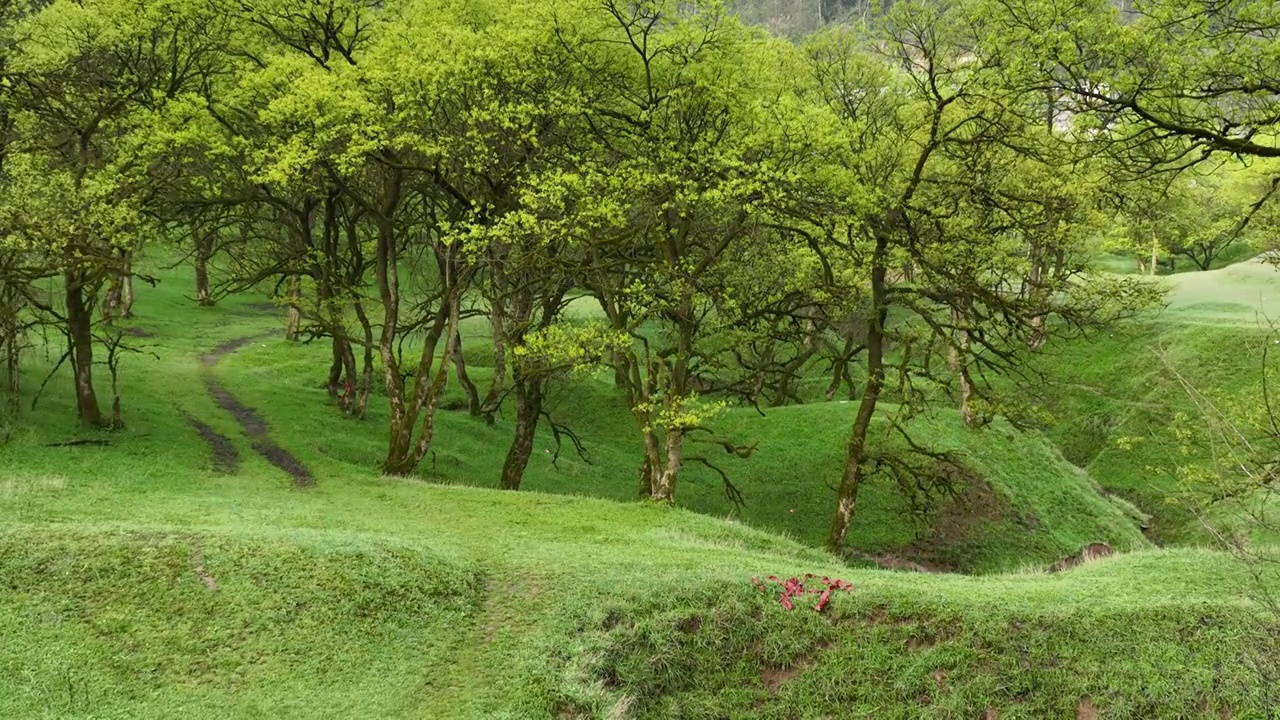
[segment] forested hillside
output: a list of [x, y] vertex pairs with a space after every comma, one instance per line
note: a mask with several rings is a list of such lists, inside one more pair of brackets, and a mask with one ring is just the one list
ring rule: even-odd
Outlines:
[[0, 4], [0, 499], [0, 717], [224, 717], [1270, 717], [1280, 658], [1274, 511], [1280, 424], [1272, 410], [1280, 175], [1280, 17], [1270, 1], [936, 0], [871, 4], [841, 0], [13, 0]]

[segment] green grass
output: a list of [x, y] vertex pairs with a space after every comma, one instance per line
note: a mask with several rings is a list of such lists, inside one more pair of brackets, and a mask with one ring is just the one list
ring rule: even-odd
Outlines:
[[[558, 391], [553, 410], [587, 438], [592, 464], [567, 454], [553, 467], [544, 434], [524, 493], [460, 486], [494, 483], [511, 427], [505, 418], [491, 428], [460, 413], [444, 413], [425, 481], [384, 478], [372, 471], [382, 451], [382, 405], [375, 396], [367, 422], [342, 420], [320, 386], [325, 348], [266, 340], [229, 357], [211, 371], [271, 423], [273, 438], [309, 463], [318, 485], [301, 492], [278, 470], [256, 457], [235, 423], [204, 396], [197, 350], [279, 326], [244, 298], [201, 310], [184, 297], [185, 278], [171, 273], [159, 289], [142, 292], [136, 325], [154, 333], [126, 363], [122, 378], [127, 427], [104, 446], [51, 447], [47, 444], [90, 436], [75, 426], [67, 377], [60, 374], [0, 448], [0, 717], [545, 718], [591, 717], [962, 718], [996, 709], [1005, 718], [1067, 717], [1086, 697], [1109, 718], [1213, 717], [1229, 706], [1237, 717], [1258, 716], [1266, 701], [1253, 659], [1264, 652], [1246, 568], [1225, 555], [1199, 550], [1148, 550], [1128, 519], [1042, 438], [998, 427], [968, 432], [947, 412], [918, 422], [919, 435], [963, 454], [1003, 504], [993, 521], [945, 544], [957, 564], [981, 571], [1032, 565], [1096, 538], [1139, 550], [1055, 576], [1035, 571], [974, 576], [912, 574], [854, 568], [808, 546], [825, 528], [831, 468], [837, 461], [849, 409], [837, 403], [727, 414], [717, 429], [761, 441], [755, 457], [728, 466], [748, 496], [747, 510], [732, 524], [715, 475], [691, 470], [681, 489], [681, 510], [628, 502], [635, 492], [635, 452], [629, 420], [604, 380]], [[802, 607], [790, 614], [752, 587], [750, 577], [808, 573], [846, 578], [855, 585], [820, 615]], [[872, 487], [858, 519], [854, 539], [868, 550], [891, 549], [916, 537], [885, 488]], [[235, 440], [244, 464], [234, 477], [212, 473], [208, 452], [179, 413], [197, 415]], [[482, 329], [468, 351], [482, 357]]]
[[1259, 262], [1248, 262], [1213, 271], [1180, 275], [1162, 280], [1169, 288], [1167, 308], [1145, 320], [1095, 338], [1090, 342], [1051, 346], [1043, 363], [1053, 384], [1047, 400], [1053, 420], [1043, 429], [1070, 462], [1084, 468], [1101, 486], [1126, 498], [1154, 516], [1151, 535], [1162, 543], [1208, 543], [1199, 521], [1175, 498], [1182, 492], [1179, 477], [1217, 462], [1212, 436], [1197, 420], [1202, 412], [1192, 401], [1184, 382], [1225, 408], [1261, 396], [1262, 353], [1268, 339], [1269, 317], [1280, 311], [1280, 273]]
[[[1048, 564], [1090, 542], [1105, 541], [1125, 550], [1147, 544], [1133, 523], [1098, 493], [1095, 486], [1067, 463], [1040, 436], [993, 428], [978, 432], [966, 429], [955, 412], [945, 409], [912, 425], [913, 433], [922, 444], [956, 453], [991, 490], [997, 506], [985, 517], [975, 517], [940, 540], [934, 523], [911, 521], [899, 491], [884, 477], [866, 484], [848, 544], [858, 551], [875, 554], [898, 551], [922, 557], [943, 566], [981, 572]], [[763, 416], [753, 408], [734, 408], [711, 424], [718, 433], [758, 448], [749, 460], [730, 457], [719, 446], [692, 444], [688, 453], [710, 459], [726, 471], [745, 497], [745, 507], [738, 509], [725, 497], [720, 477], [700, 464], [686, 463], [678, 493], [680, 506], [712, 516], [729, 517], [818, 546], [823, 543], [834, 503], [833, 486], [842, 469], [844, 443], [855, 412], [852, 403], [830, 402], [766, 410]], [[380, 394], [371, 398], [369, 418], [362, 422], [348, 420], [332, 409], [322, 384], [329, 351], [326, 343], [295, 344], [267, 338], [223, 359], [215, 372], [270, 422], [275, 437], [301, 457], [313, 458], [318, 472], [366, 473], [377, 466], [384, 450], [387, 407]], [[583, 440], [587, 458], [579, 457], [566, 440], [557, 457], [554, 437], [544, 422], [524, 481], [525, 490], [627, 501], [636, 498], [640, 444], [633, 420], [606, 372], [553, 387], [547, 405], [553, 417], [573, 429]], [[462, 411], [443, 411], [439, 416], [437, 438], [420, 474], [437, 483], [496, 487], [512, 431], [512, 417], [500, 417], [492, 427]], [[167, 344], [161, 367], [186, 352], [182, 334], [195, 335], [205, 323], [216, 324], [218, 337], [256, 334], [277, 320], [258, 312], [216, 308], [207, 315], [171, 294], [185, 279], [179, 276], [156, 293], [167, 302], [161, 313], [186, 319], [181, 328], [157, 330], [157, 341]], [[466, 341], [472, 378], [483, 385], [491, 376], [487, 326], [473, 320]], [[125, 403], [149, 401], [154, 377], [175, 371], [156, 369], [143, 373], [134, 368]], [[174, 392], [190, 414], [210, 416], [209, 403], [197, 393]], [[172, 426], [173, 408], [148, 408], [132, 415], [149, 424], [158, 416]], [[159, 314], [142, 307], [138, 325], [156, 330]], [[964, 514], [963, 508], [944, 498], [934, 514]], [[461, 400], [461, 389], [453, 385], [448, 400]], [[177, 372], [198, 372], [186, 359]], [[212, 423], [234, 438], [234, 427]], [[589, 303], [582, 301], [575, 311], [589, 314]]]
[[[1131, 253], [1101, 253], [1093, 259], [1092, 265], [1094, 269], [1120, 274], [1138, 274], [1137, 262], [1138, 257]], [[1236, 242], [1219, 254], [1210, 264], [1210, 270], [1222, 269], [1235, 264], [1250, 261], [1258, 255], [1258, 250], [1245, 242]], [[1175, 261], [1175, 270], [1171, 274], [1167, 267], [1168, 255], [1161, 255], [1161, 264], [1157, 270], [1157, 275], [1193, 275], [1203, 271], [1193, 262], [1185, 256], [1176, 256]]]

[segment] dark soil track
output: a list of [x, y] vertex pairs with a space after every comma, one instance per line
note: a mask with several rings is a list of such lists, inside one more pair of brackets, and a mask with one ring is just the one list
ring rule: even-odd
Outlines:
[[204, 422], [184, 413], [184, 419], [200, 436], [210, 447], [212, 452], [213, 469], [220, 474], [233, 475], [238, 471], [240, 458], [239, 454], [230, 438], [218, 432]]
[[[206, 389], [216, 404], [235, 418], [248, 438], [252, 441], [251, 446], [255, 452], [291, 477], [295, 487], [304, 488], [315, 486], [314, 476], [304, 463], [270, 437], [268, 425], [255, 409], [246, 405], [236, 397], [216, 378], [206, 374], [204, 381]], [[201, 363], [207, 367], [213, 367], [224, 357], [256, 341], [272, 336], [274, 332], [234, 339], [223, 343], [201, 356]], [[215, 468], [218, 464], [219, 442], [224, 441], [230, 446], [230, 441], [220, 435], [221, 441], [212, 439], [198, 426], [193, 425], [214, 449]], [[216, 432], [204, 425], [205, 429], [217, 436]], [[234, 447], [229, 448], [234, 454]]]

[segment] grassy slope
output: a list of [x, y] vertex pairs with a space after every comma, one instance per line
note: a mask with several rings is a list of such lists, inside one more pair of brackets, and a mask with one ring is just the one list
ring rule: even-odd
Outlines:
[[[1181, 422], [1192, 427], [1198, 413], [1177, 375], [1219, 403], [1258, 395], [1267, 322], [1280, 308], [1280, 273], [1258, 262], [1248, 262], [1213, 271], [1181, 274], [1163, 280], [1169, 285], [1168, 307], [1154, 318], [1084, 344], [1051, 349], [1047, 364], [1056, 383], [1051, 409], [1057, 420], [1046, 430], [1068, 460], [1082, 467], [1106, 489], [1119, 493], [1154, 515], [1154, 537], [1167, 544], [1203, 541], [1198, 524], [1186, 509], [1168, 499], [1177, 492], [1178, 467], [1212, 462], [1213, 451], [1206, 438], [1179, 439], [1174, 431]], [[1189, 443], [1187, 455], [1177, 449]]]
[[[214, 372], [272, 423], [274, 438], [308, 461], [319, 482], [314, 490], [296, 491], [279, 471], [255, 457], [235, 424], [203, 395], [192, 348], [270, 328], [276, 321], [233, 302], [196, 314], [173, 287], [143, 297], [138, 324], [154, 332], [157, 361], [139, 357], [125, 368], [125, 400], [130, 426], [106, 447], [47, 448], [43, 444], [76, 437], [65, 379], [55, 379], [31, 420], [0, 451], [0, 717], [398, 717], [676, 717], [973, 717], [990, 707], [1010, 718], [1067, 716], [1086, 695], [1110, 717], [1192, 717], [1231, 705], [1238, 711], [1260, 706], [1259, 683], [1242, 659], [1251, 653], [1246, 580], [1225, 557], [1198, 551], [1140, 552], [1060, 575], [930, 576], [850, 569], [799, 543], [685, 511], [530, 493], [511, 494], [380, 478], [368, 470], [381, 450], [376, 418], [365, 424], [342, 421], [326, 406], [313, 369], [323, 350], [268, 342], [227, 359]], [[451, 414], [441, 428], [434, 473], [452, 482], [496, 466], [495, 448], [507, 432]], [[829, 613], [786, 612], [750, 587], [750, 575], [805, 573], [845, 576], [857, 589], [837, 597]], [[557, 474], [545, 456], [530, 480], [547, 490], [564, 473], [601, 483], [593, 492], [630, 496], [632, 454], [600, 445], [592, 467], [566, 458]], [[993, 483], [1014, 483], [1051, 452], [1029, 441], [974, 444], [975, 463], [991, 463]], [[236, 441], [245, 463], [234, 478], [211, 473], [206, 451], [177, 410], [198, 414]], [[756, 507], [772, 506], [770, 473], [786, 469], [793, 478], [806, 446], [772, 456], [762, 440], [758, 479], [748, 489]], [[1052, 533], [1091, 532], [1059, 528], [1040, 507], [1073, 506], [1046, 483], [1037, 497], [1017, 497]], [[836, 424], [813, 408], [799, 408], [786, 432], [817, 439]], [[626, 426], [602, 414], [601, 438]], [[588, 415], [603, 394], [571, 409]], [[763, 422], [744, 415], [729, 418], [745, 426]]]
[[[1050, 563], [1092, 541], [1105, 541], [1125, 550], [1146, 544], [1138, 529], [1040, 437], [998, 429], [967, 431], [952, 411], [942, 410], [934, 420], [917, 422], [918, 438], [928, 445], [957, 452], [989, 483], [1000, 506], [942, 538], [934, 526], [906, 521], [899, 492], [882, 478], [868, 483], [861, 494], [859, 515], [851, 532], [850, 546], [867, 553], [889, 553], [921, 540], [928, 547], [911, 553], [942, 565], [980, 572]], [[830, 486], [840, 474], [844, 442], [855, 408], [836, 401], [768, 410], [763, 418], [753, 409], [732, 409], [714, 424], [717, 431], [746, 443], [759, 441], [758, 451], [747, 461], [729, 457], [712, 444], [690, 450], [719, 464], [743, 491], [747, 504], [739, 511], [725, 498], [719, 476], [695, 463], [687, 465], [678, 497], [682, 506], [711, 516], [731, 517], [817, 546], [824, 540], [834, 498]], [[234, 425], [200, 393], [188, 390], [199, 371], [190, 346], [210, 347], [227, 338], [251, 335], [276, 327], [280, 321], [241, 298], [209, 310], [195, 309], [181, 293], [189, 280], [177, 274], [144, 298], [137, 324], [157, 334], [149, 341], [161, 359], [130, 358], [124, 372], [124, 395], [135, 433], [174, 433], [171, 442], [199, 452], [192, 433], [175, 419], [178, 406], [234, 437]], [[223, 359], [216, 372], [273, 425], [277, 439], [301, 457], [321, 456], [343, 472], [366, 472], [377, 465], [384, 450], [385, 402], [375, 395], [367, 422], [351, 422], [331, 410], [321, 382], [328, 355], [327, 344], [291, 345], [272, 338], [263, 340]], [[548, 404], [553, 416], [577, 432], [589, 453], [585, 462], [566, 443], [557, 460], [552, 433], [544, 426], [525, 480], [525, 489], [626, 501], [635, 498], [639, 446], [632, 419], [605, 376], [581, 378], [555, 389]], [[433, 452], [421, 472], [435, 482], [495, 487], [512, 430], [509, 416], [490, 426], [461, 412], [442, 412]], [[486, 329], [473, 320], [466, 344], [472, 378], [483, 385], [490, 375]], [[65, 389], [55, 384], [37, 423], [59, 437], [75, 431], [67, 420]], [[43, 453], [33, 453], [24, 466], [44, 463]], [[965, 514], [963, 507], [948, 510], [944, 502], [942, 513]], [[462, 398], [455, 383], [450, 399]]]

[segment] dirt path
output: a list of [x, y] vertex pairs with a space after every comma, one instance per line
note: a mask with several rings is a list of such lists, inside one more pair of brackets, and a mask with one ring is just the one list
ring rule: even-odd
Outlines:
[[240, 458], [237, 450], [230, 438], [216, 431], [212, 427], [188, 414], [183, 412], [184, 419], [210, 447], [212, 452], [213, 468], [216, 472], [226, 475], [234, 475], [238, 470]]
[[[291, 477], [296, 488], [314, 487], [315, 479], [310, 470], [295, 456], [277, 443], [270, 437], [268, 424], [253, 408], [246, 405], [232, 394], [224, 385], [210, 374], [205, 374], [204, 381], [206, 390], [218, 406], [233, 416], [251, 442], [251, 446], [255, 452]], [[256, 341], [275, 335], [275, 331], [231, 340], [221, 344], [200, 357], [201, 363], [209, 369], [228, 355]], [[217, 446], [197, 426], [197, 430], [214, 447], [216, 468], [218, 453]]]

